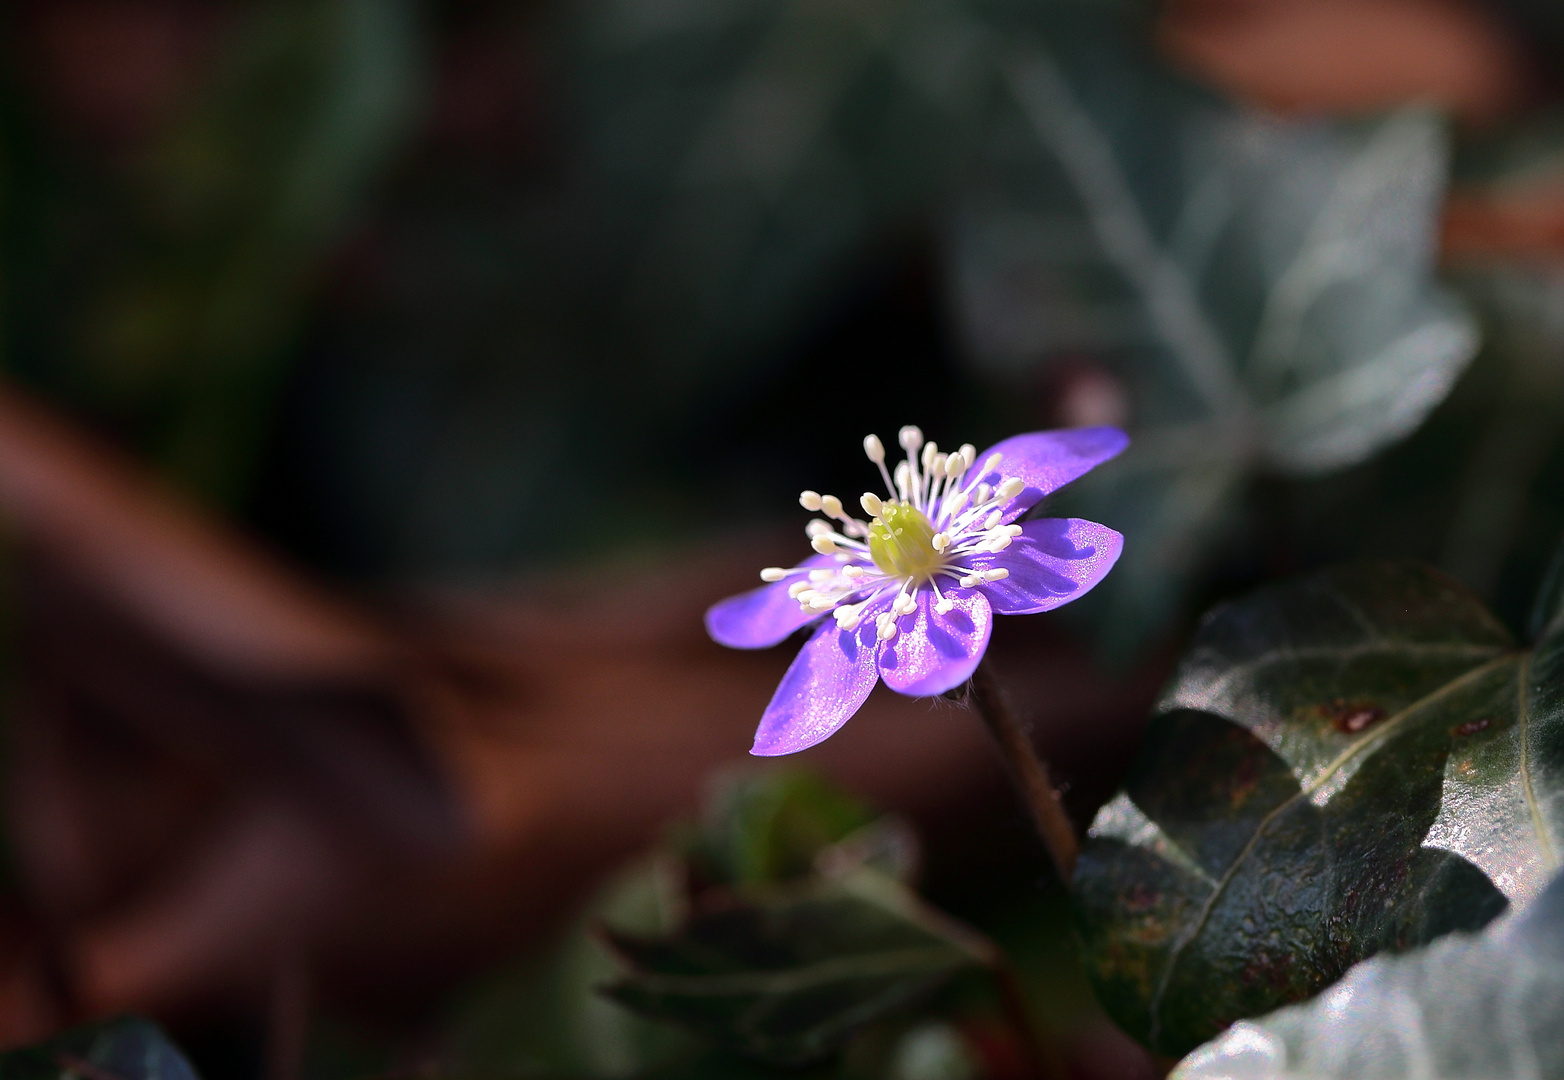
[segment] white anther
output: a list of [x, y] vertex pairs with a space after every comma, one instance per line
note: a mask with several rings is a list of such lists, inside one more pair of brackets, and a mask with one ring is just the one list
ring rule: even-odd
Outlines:
[[833, 526], [828, 522], [822, 519], [813, 519], [806, 526], [806, 535], [812, 539], [818, 536], [828, 534], [834, 531]]
[[761, 579], [766, 582], [778, 582], [787, 576], [788, 571], [780, 567], [768, 567], [761, 570], [760, 575]]
[[862, 566], [854, 564], [843, 567], [841, 571], [842, 575], [850, 580], [854, 580], [863, 576], [866, 572]]
[[872, 493], [865, 492], [861, 497], [860, 504], [866, 514], [872, 517], [878, 517], [882, 513], [883, 507], [882, 499]]
[[959, 452], [947, 457], [944, 469], [945, 475], [953, 480], [964, 472], [968, 464], [964, 456]]
[[1017, 524], [1011, 524], [1004, 527], [1003, 531], [1008, 535], [1012, 537], [1022, 535], [1024, 531], [1023, 527]]
[[979, 584], [982, 579], [976, 574], [969, 574], [960, 578], [959, 583], [962, 588], [971, 588]]
[[820, 497], [821, 504], [820, 508], [828, 517], [839, 519], [843, 517], [843, 506], [839, 498], [832, 495], [825, 495]]
[[923, 443], [923, 434], [917, 426], [909, 425], [901, 428], [898, 434], [898, 441], [901, 447], [910, 453], [916, 453]]
[[938, 445], [935, 441], [930, 441], [923, 446], [921, 458], [921, 463], [925, 473], [931, 472], [931, 467], [938, 453]]
[[994, 510], [985, 521], [983, 528], [986, 530], [991, 530], [997, 527], [1002, 520], [1004, 515], [1002, 510]]
[[825, 611], [835, 607], [836, 601], [828, 596], [818, 594], [808, 600], [807, 605], [811, 610], [818, 611]]
[[985, 461], [983, 465], [981, 475], [986, 476], [997, 471], [998, 467], [1002, 461], [1003, 455], [999, 453], [995, 453], [990, 455]]
[[885, 448], [877, 435], [871, 434], [865, 437], [863, 441], [864, 450], [870, 461], [879, 464], [883, 463], [885, 459]]
[[822, 534], [814, 537], [811, 542], [812, 546], [818, 553], [828, 555], [837, 553], [838, 549], [834, 540], [830, 535]]
[[855, 630], [860, 623], [862, 616], [862, 605], [843, 605], [835, 610], [834, 617], [839, 627], [845, 630]]
[[800, 598], [801, 594], [810, 591], [810, 584], [805, 581], [799, 581], [790, 586], [788, 592], [789, 597], [796, 600]]
[[820, 568], [809, 571], [808, 577], [810, 581], [817, 585], [830, 580], [836, 575], [836, 571], [828, 568]]
[[944, 532], [939, 532], [934, 535], [930, 541], [936, 552], [944, 552], [951, 544], [951, 539], [948, 533]]
[[965, 492], [958, 492], [946, 500], [945, 513], [950, 516], [953, 517], [959, 514], [966, 507], [969, 495]]
[[999, 486], [996, 492], [1000, 499], [1007, 500], [1012, 499], [1022, 491], [1026, 485], [1024, 479], [1017, 477], [1012, 477], [1003, 481]]
[[975, 461], [976, 450], [974, 445], [969, 443], [961, 446], [959, 453], [964, 461], [966, 469], [970, 469]]
[[880, 641], [889, 641], [896, 637], [898, 632], [898, 628], [894, 620], [882, 616], [882, 620], [879, 625], [877, 631], [877, 636]]
[[803, 508], [812, 512], [818, 512], [822, 509], [823, 501], [822, 496], [817, 492], [810, 490], [804, 490], [799, 497], [799, 503]]
[[911, 466], [905, 459], [897, 463], [894, 473], [894, 481], [899, 495], [906, 498], [910, 492], [911, 480]]
[[1010, 573], [1008, 569], [1000, 567], [988, 570], [983, 572], [984, 580], [991, 583], [1003, 580], [1009, 577]]
[[1012, 537], [1007, 534], [1001, 534], [988, 541], [985, 545], [986, 550], [992, 553], [998, 553], [1004, 550], [1010, 546], [1012, 542]]
[[947, 614], [953, 609], [955, 605], [953, 600], [947, 597], [940, 600], [934, 605], [934, 609], [937, 613], [942, 615]]
[[980, 483], [975, 490], [973, 497], [974, 505], [980, 506], [989, 501], [992, 491], [991, 486], [985, 483]]
[[894, 609], [898, 615], [905, 615], [912, 614], [916, 609], [916, 601], [908, 594], [902, 594], [895, 602]]

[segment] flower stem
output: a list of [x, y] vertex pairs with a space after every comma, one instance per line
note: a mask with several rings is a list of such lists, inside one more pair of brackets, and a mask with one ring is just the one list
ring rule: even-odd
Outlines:
[[991, 730], [1063, 883], [1069, 883], [1079, 848], [1074, 828], [1049, 777], [1047, 765], [1038, 755], [1030, 739], [1008, 704], [986, 657], [979, 664], [973, 676], [969, 701]]

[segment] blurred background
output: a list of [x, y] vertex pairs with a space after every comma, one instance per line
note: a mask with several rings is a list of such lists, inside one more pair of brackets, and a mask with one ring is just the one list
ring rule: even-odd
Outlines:
[[[646, 1070], [590, 986], [610, 970], [580, 929], [584, 903], [730, 777], [790, 653], [725, 654], [701, 633], [703, 608], [801, 553], [798, 490], [863, 491], [862, 435], [914, 423], [948, 446], [1056, 425], [1121, 424], [1133, 449], [1050, 504], [1125, 532], [1125, 559], [1103, 588], [1063, 613], [996, 630], [996, 660], [1084, 828], [1134, 752], [1141, 719], [1200, 610], [1262, 579], [1360, 555], [1426, 558], [1473, 587], [1523, 635], [1564, 524], [1564, 14], [1541, 0], [683, 0], [14, 0], [0, 12], [0, 647], [6, 780], [0, 907], [0, 1042], [13, 1046], [85, 1020], [133, 1010], [166, 1023], [209, 1077], [364, 1075], [464, 1067], [478, 1075], [629, 1076]], [[918, 832], [924, 895], [1001, 942], [1018, 961], [1052, 1075], [1141, 1077], [1161, 1069], [1095, 1011], [1071, 957], [1068, 907], [970, 714], [878, 692], [861, 716], [804, 762]], [[543, 1036], [516, 1018], [579, 998], [579, 1016]], [[1016, 1075], [996, 1050], [965, 1075]], [[501, 1047], [461, 1032], [510, 1030]]]

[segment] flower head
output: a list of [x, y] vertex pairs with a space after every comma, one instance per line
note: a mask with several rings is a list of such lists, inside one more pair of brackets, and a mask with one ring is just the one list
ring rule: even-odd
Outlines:
[[819, 515], [805, 529], [816, 554], [790, 570], [774, 566], [760, 572], [765, 586], [715, 604], [706, 614], [707, 629], [716, 642], [736, 648], [770, 648], [810, 622], [821, 622], [788, 670], [762, 718], [751, 753], [768, 756], [797, 752], [827, 738], [858, 710], [878, 680], [907, 695], [935, 695], [957, 687], [971, 677], [989, 642], [993, 614], [1027, 614], [1051, 610], [1083, 595], [1107, 574], [1121, 553], [1122, 536], [1110, 528], [1084, 520], [1043, 518], [1016, 524], [1040, 499], [1122, 451], [1129, 439], [1114, 427], [1081, 428], [1017, 435], [979, 455], [970, 443], [946, 454], [911, 426], [902, 428], [898, 440], [907, 457], [888, 468], [884, 444], [873, 434], [864, 439], [865, 453], [878, 469], [887, 494], [865, 493], [858, 502], [865, 518], [856, 517], [834, 496], [804, 491], [799, 503]]

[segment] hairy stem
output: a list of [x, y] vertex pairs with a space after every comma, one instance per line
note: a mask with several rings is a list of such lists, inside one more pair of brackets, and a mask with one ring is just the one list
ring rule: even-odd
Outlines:
[[1062, 880], [1068, 882], [1074, 867], [1079, 847], [1074, 828], [1049, 777], [1047, 765], [1037, 754], [1027, 734], [1006, 701], [989, 661], [984, 658], [973, 675], [969, 699], [974, 709], [985, 721], [996, 741]]

